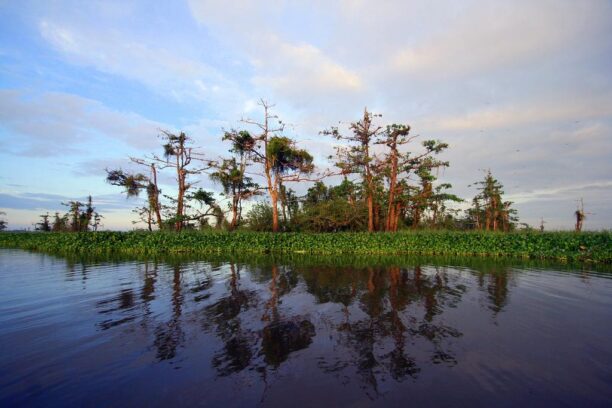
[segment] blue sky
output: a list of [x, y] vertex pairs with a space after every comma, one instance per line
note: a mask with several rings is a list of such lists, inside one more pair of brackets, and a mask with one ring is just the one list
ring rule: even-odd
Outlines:
[[[549, 228], [571, 229], [577, 199], [583, 197], [588, 214], [586, 228], [612, 228], [612, 3], [608, 1], [384, 1], [208, 1], [142, 2], [141, 1], [0, 1], [0, 195], [0, 206], [13, 229], [31, 227], [40, 213], [63, 210], [59, 202], [92, 194], [108, 228], [131, 228], [133, 201], [126, 200], [117, 189], [104, 183], [104, 167], [128, 166], [128, 156], [141, 156], [158, 148], [157, 129], [186, 130], [213, 159], [226, 152], [220, 138], [223, 129], [238, 126], [241, 117], [258, 117], [257, 101], [260, 97], [276, 103], [277, 113], [291, 125], [291, 134], [316, 155], [322, 167], [335, 142], [317, 133], [332, 125], [357, 119], [365, 106], [383, 114], [384, 123], [410, 123], [415, 134], [446, 141], [451, 147], [444, 157], [452, 164], [439, 178], [453, 184], [455, 193], [470, 200], [475, 191], [467, 185], [482, 177], [482, 169], [490, 169], [504, 185], [508, 198], [515, 201], [522, 221], [535, 225], [543, 215]], [[205, 178], [200, 186], [215, 189]]]

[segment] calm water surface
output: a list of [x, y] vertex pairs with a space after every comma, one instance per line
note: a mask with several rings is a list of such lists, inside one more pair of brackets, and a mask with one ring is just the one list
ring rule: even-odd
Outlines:
[[113, 260], [79, 261], [21, 251], [0, 250], [0, 406], [302, 406], [612, 406], [612, 275], [604, 271], [586, 271], [576, 267], [497, 261], [401, 258], [258, 258], [230, 259], [122, 261]]

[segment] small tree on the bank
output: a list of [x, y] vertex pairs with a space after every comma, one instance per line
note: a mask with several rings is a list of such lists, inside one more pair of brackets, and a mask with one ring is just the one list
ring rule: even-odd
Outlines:
[[7, 214], [6, 213], [0, 211], [0, 231], [2, 231], [6, 229], [8, 225], [8, 222], [4, 219], [1, 217]]
[[54, 218], [52, 226], [52, 231], [55, 232], [60, 232], [67, 231], [67, 216], [65, 215], [60, 216], [60, 212], [55, 212]]
[[503, 200], [503, 186], [498, 180], [494, 178], [490, 170], [488, 169], [483, 180], [474, 183], [480, 192], [474, 199], [472, 209], [468, 211], [468, 216], [474, 220], [473, 224], [476, 229], [508, 231], [514, 228], [518, 219], [516, 216], [517, 213], [515, 209], [511, 208], [512, 202]]
[[112, 185], [123, 187], [128, 198], [139, 196], [141, 191], [146, 191], [147, 195], [147, 205], [133, 210], [139, 216], [139, 220], [145, 223], [149, 231], [152, 231], [152, 225], [156, 224], [160, 230], [163, 226], [161, 212], [162, 208], [159, 198], [161, 191], [158, 186], [157, 181], [157, 169], [155, 163], [149, 163], [142, 159], [130, 158], [132, 162], [147, 166], [150, 170], [150, 175], [147, 176], [141, 173], [129, 173], [125, 172], [121, 169], [112, 170], [106, 169], [107, 174], [106, 181]]
[[83, 203], [79, 201], [71, 201], [61, 204], [68, 207], [69, 230], [73, 232], [81, 232], [88, 231], [90, 224], [95, 212], [92, 202], [92, 197], [88, 196], [87, 202]]
[[35, 230], [45, 232], [50, 232], [52, 229], [51, 224], [49, 220], [50, 216], [48, 213], [39, 216], [39, 218], [42, 218], [40, 222], [35, 224]]
[[582, 198], [578, 201], [577, 209], [574, 214], [575, 216], [576, 221], [575, 226], [575, 231], [577, 232], [581, 232], [583, 225], [583, 223], [586, 218], [586, 214], [584, 210], [584, 203]]

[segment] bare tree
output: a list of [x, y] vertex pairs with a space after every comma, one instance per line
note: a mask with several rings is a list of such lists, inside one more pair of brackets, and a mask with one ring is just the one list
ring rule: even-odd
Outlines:
[[203, 155], [195, 150], [192, 144], [192, 139], [183, 132], [176, 134], [162, 130], [161, 137], [163, 141], [163, 155], [153, 154], [144, 158], [129, 158], [134, 163], [149, 168], [149, 176], [139, 173], [127, 173], [121, 170], [107, 170], [107, 181], [111, 184], [124, 187], [128, 197], [139, 195], [140, 190], [146, 190], [148, 198], [148, 209], [139, 208], [137, 211], [141, 218], [145, 220], [151, 230], [152, 218], [154, 214], [159, 228], [163, 228], [162, 210], [169, 208], [162, 205], [160, 199], [161, 191], [158, 184], [158, 171], [168, 168], [175, 169], [177, 185], [177, 197], [165, 195], [173, 204], [169, 221], [176, 231], [180, 231], [191, 220], [195, 220], [207, 215], [200, 213], [193, 216], [187, 215], [185, 210], [190, 206], [185, 201], [194, 196], [188, 193], [195, 183], [191, 181], [190, 177], [202, 173], [211, 167], [211, 162], [205, 159]]
[[[166, 143], [163, 146], [164, 150], [163, 159], [157, 155], [152, 155], [152, 159], [159, 163], [159, 168], [173, 168], [176, 173], [177, 188], [178, 190], [177, 194], [174, 220], [175, 230], [180, 232], [188, 218], [185, 215], [185, 199], [189, 189], [193, 187], [193, 183], [189, 180], [190, 176], [200, 174], [211, 167], [203, 158], [201, 154], [197, 153], [191, 145], [192, 139], [182, 132], [177, 135], [166, 131], [162, 131], [162, 137]], [[201, 167], [196, 167], [193, 166], [194, 160], [200, 161]]]
[[262, 176], [266, 179], [268, 193], [271, 201], [273, 220], [272, 230], [276, 233], [279, 229], [278, 203], [281, 185], [288, 182], [315, 181], [308, 176], [314, 171], [313, 157], [305, 150], [296, 147], [295, 141], [282, 135], [284, 131], [285, 125], [277, 116], [271, 113], [272, 105], [262, 99], [258, 103], [264, 109], [263, 121], [259, 122], [249, 119], [242, 119], [243, 123], [257, 127], [258, 134], [251, 136], [254, 142], [248, 148], [254, 162], [259, 163], [263, 169]]
[[592, 213], [586, 213], [584, 210], [584, 203], [582, 197], [578, 202], [577, 209], [574, 214], [575, 214], [576, 219], [575, 230], [577, 232], [581, 232], [583, 225], [584, 220], [586, 219], [586, 215]]
[[380, 134], [382, 127], [373, 124], [373, 119], [382, 115], [370, 113], [366, 107], [362, 119], [356, 122], [351, 123], [349, 127], [352, 133], [349, 135], [342, 135], [336, 126], [320, 133], [329, 135], [338, 140], [343, 140], [349, 143], [349, 146], [340, 146], [336, 148], [337, 152], [337, 160], [336, 165], [344, 175], [354, 173], [358, 173], [362, 175], [367, 206], [368, 208], [368, 231], [373, 232], [375, 229], [374, 215], [375, 201], [375, 188], [374, 175], [372, 165], [374, 160], [374, 156], [371, 152], [372, 144]]

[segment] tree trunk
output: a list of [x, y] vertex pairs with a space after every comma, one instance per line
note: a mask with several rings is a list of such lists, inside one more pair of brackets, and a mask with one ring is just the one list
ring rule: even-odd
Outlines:
[[272, 228], [273, 232], [278, 232], [279, 228], [278, 205], [277, 207], [278, 197], [278, 192], [276, 191], [271, 191], [270, 194], [272, 207], [272, 211], [273, 221]]
[[155, 164], [151, 164], [151, 170], [153, 178], [154, 192], [154, 203], [153, 203], [156, 219], [158, 225], [158, 229], [162, 230], [163, 226], [161, 215], [161, 211], [159, 201], [159, 192], [157, 180], [157, 172]]
[[181, 164], [180, 160], [182, 153], [182, 148], [176, 154], [176, 163], [177, 173], [178, 189], [177, 204], [176, 215], [175, 228], [177, 232], [182, 230], [183, 223], [184, 199], [185, 189], [185, 176], [183, 168]]
[[238, 215], [238, 203], [239, 199], [235, 194], [232, 201], [232, 219], [229, 227], [230, 231], [235, 229], [237, 225]]
[[152, 232], [152, 219], [151, 208], [149, 208], [149, 211], [147, 213], [147, 221], [148, 231], [151, 232]]
[[419, 206], [415, 207], [413, 214], [413, 223], [412, 227], [415, 228], [417, 228], [420, 222], [420, 218], [421, 214], [420, 212], [420, 208], [418, 207]]
[[492, 221], [493, 231], [496, 231], [497, 229], [498, 219], [497, 200], [493, 200], [491, 214], [492, 212]]
[[393, 226], [396, 216], [396, 204], [392, 204], [391, 201], [388, 206], [388, 210], [386, 220], [385, 230], [388, 231], [393, 231]]
[[368, 193], [367, 199], [368, 211], [368, 231], [373, 233], [374, 229], [374, 216], [373, 201], [373, 197]]
[[396, 146], [395, 142], [391, 147], [391, 172], [389, 180], [388, 210], [386, 220], [386, 230], [388, 231], [392, 229], [392, 224], [395, 217], [395, 201], [394, 203], [395, 198], [397, 179], [398, 161]]
[[380, 229], [380, 214], [381, 210], [380, 205], [376, 204], [374, 207], [374, 227], [375, 231], [379, 231]]
[[[374, 221], [374, 204], [373, 187], [372, 176], [369, 161], [370, 158], [369, 153], [369, 140], [364, 144], [365, 164], [364, 163], [365, 171], [365, 178], [367, 190], [368, 219], [368, 232], [374, 232], [375, 228]], [[367, 119], [367, 109], [364, 118], [364, 125], [365, 131], [367, 134], [369, 127], [369, 122]]]
[[287, 205], [286, 200], [286, 193], [285, 189], [282, 185], [280, 189], [280, 193], [281, 209], [284, 223], [287, 223], [287, 219], [286, 208]]

